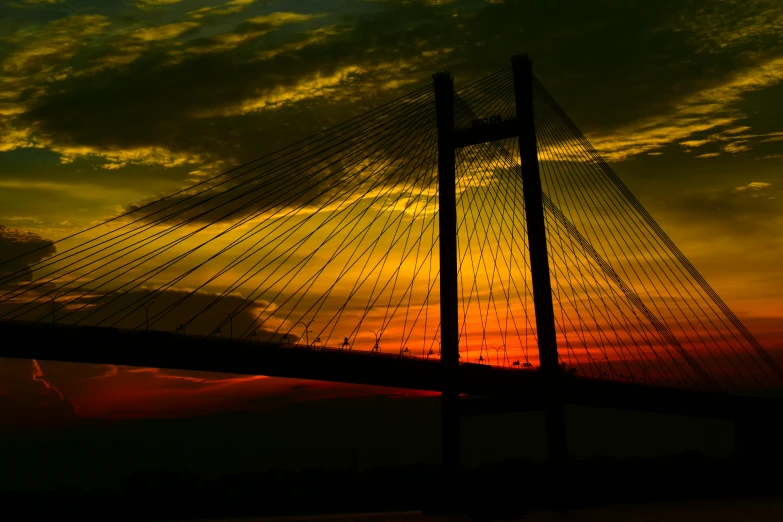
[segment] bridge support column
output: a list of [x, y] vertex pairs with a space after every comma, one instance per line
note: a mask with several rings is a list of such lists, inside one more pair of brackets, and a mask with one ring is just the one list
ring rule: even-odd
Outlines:
[[546, 383], [544, 400], [548, 450], [548, 456], [551, 462], [558, 464], [563, 462], [567, 455], [567, 444], [564, 413], [559, 384], [561, 373], [559, 367], [554, 316], [541, 183], [538, 162], [536, 136], [533, 109], [533, 86], [532, 63], [526, 53], [512, 57], [519, 145], [523, 186], [523, 193], [528, 241], [541, 374]]
[[433, 75], [435, 96], [438, 137], [438, 189], [439, 223], [440, 287], [442, 393], [442, 464], [448, 476], [455, 478], [460, 470], [461, 455], [459, 397], [457, 385], [457, 375], [459, 368], [459, 337], [457, 251], [457, 230], [455, 168], [453, 78], [446, 72]]

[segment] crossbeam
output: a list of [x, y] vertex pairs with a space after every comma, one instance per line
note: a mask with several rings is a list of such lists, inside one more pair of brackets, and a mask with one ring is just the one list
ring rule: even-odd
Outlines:
[[453, 147], [458, 148], [512, 138], [516, 138], [519, 133], [519, 122], [515, 119], [510, 119], [473, 126], [463, 129], [458, 129], [454, 131], [453, 138]]

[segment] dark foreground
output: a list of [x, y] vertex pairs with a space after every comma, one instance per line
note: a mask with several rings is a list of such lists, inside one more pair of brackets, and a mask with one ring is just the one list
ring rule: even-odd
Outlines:
[[[536, 510], [518, 521], [526, 522], [625, 522], [629, 521], [646, 522], [779, 522], [783, 514], [783, 497], [764, 497], [760, 498], [722, 499], [634, 504], [622, 504], [574, 509], [548, 510]], [[342, 514], [338, 515], [291, 517], [264, 517], [248, 519], [228, 519], [214, 522], [434, 522], [438, 520], [458, 521], [461, 517], [451, 517], [437, 518], [424, 515], [420, 512], [395, 512], [388, 513]]]
[[[44, 491], [0, 491], [0, 504], [11, 520], [63, 520], [140, 521], [225, 519], [267, 516], [310, 516], [327, 513], [397, 513], [395, 521], [404, 515], [412, 520], [458, 520], [466, 517], [427, 518], [417, 512], [434, 515], [443, 511], [437, 500], [446, 497], [450, 508], [482, 515], [483, 520], [498, 520], [496, 509], [502, 510], [506, 520], [519, 520], [527, 510], [526, 520], [623, 520], [589, 513], [611, 513], [619, 517], [629, 503], [633, 520], [678, 520], [675, 513], [688, 513], [690, 508], [675, 506], [696, 506], [704, 509], [728, 498], [737, 498], [738, 505], [780, 506], [779, 501], [755, 500], [783, 495], [781, 463], [769, 460], [752, 464], [726, 459], [710, 459], [696, 453], [669, 457], [629, 459], [598, 458], [573, 461], [565, 471], [556, 472], [545, 464], [515, 459], [466, 471], [455, 486], [444, 491], [440, 486], [444, 483], [437, 466], [411, 466], [391, 468], [372, 468], [357, 474], [354, 470], [307, 470], [297, 473], [281, 471], [224, 475], [214, 480], [187, 473], [149, 472], [125, 476], [119, 487], [87, 490], [73, 488]], [[674, 515], [640, 518], [656, 510], [639, 505], [651, 502], [673, 502]], [[736, 518], [744, 522], [755, 520], [783, 520], [783, 510], [777, 510], [778, 519]], [[720, 522], [734, 522], [724, 517]], [[354, 520], [340, 517], [331, 520]]]

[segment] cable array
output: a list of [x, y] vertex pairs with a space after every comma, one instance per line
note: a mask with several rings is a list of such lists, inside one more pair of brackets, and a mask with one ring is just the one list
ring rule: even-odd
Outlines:
[[[545, 203], [554, 296], [560, 304], [562, 345], [568, 349], [560, 354], [588, 373], [599, 370], [597, 363], [599, 357], [606, 363], [600, 371], [610, 377], [714, 389], [725, 389], [737, 392], [779, 386], [783, 375], [777, 365], [713, 291], [580, 132], [539, 81], [534, 80], [534, 107], [540, 166]], [[571, 347], [581, 347], [581, 352], [571, 351]]]
[[[17, 258], [0, 262], [0, 320], [49, 321], [64, 324], [166, 330], [189, 334], [437, 357], [440, 351], [439, 283], [437, 145], [434, 94], [428, 85], [309, 138], [157, 200], [152, 200], [54, 243], [58, 252], [23, 269], [1, 271]], [[580, 376], [739, 391], [780, 386], [783, 371], [717, 295], [599, 155], [537, 79], [533, 81], [534, 111], [558, 347], [562, 366]], [[456, 153], [458, 277], [461, 361], [531, 369], [539, 364], [518, 138], [462, 147]], [[454, 92], [455, 130], [516, 119], [514, 81], [509, 67]]]

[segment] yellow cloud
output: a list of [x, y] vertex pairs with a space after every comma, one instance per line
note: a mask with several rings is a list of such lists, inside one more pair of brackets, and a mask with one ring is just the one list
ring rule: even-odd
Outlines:
[[17, 32], [8, 39], [19, 47], [10, 53], [2, 62], [2, 70], [10, 74], [21, 73], [39, 72], [43, 69], [58, 65], [70, 58], [76, 53], [77, 49], [87, 43], [89, 37], [103, 33], [110, 23], [103, 15], [74, 15], [53, 21], [42, 29], [38, 27], [27, 27]]
[[[741, 2], [730, 1], [719, 4], [705, 4], [707, 7], [695, 11], [685, 10], [681, 11], [680, 18], [673, 24], [676, 31], [690, 31], [701, 48], [710, 52], [754, 41], [759, 41], [766, 37], [783, 34], [783, 12], [780, 8], [779, 0], [741, 0]], [[742, 16], [737, 16], [733, 9], [729, 8], [724, 9], [722, 4], [741, 4]]]
[[123, 162], [119, 163], [109, 163], [102, 165], [101, 164], [101, 168], [108, 170], [117, 170], [126, 166], [127, 164], [126, 162]]
[[191, 164], [203, 163], [201, 157], [172, 151], [162, 147], [141, 147], [125, 149], [104, 149], [88, 146], [64, 146], [50, 143], [46, 146], [54, 152], [61, 155], [61, 163], [65, 164], [73, 162], [77, 158], [99, 157], [108, 160], [110, 164], [118, 164], [158, 165], [168, 168], [178, 167]]
[[9, 123], [9, 122], [0, 120], [0, 152], [4, 152], [20, 148], [31, 148], [40, 146], [30, 129], [19, 129]]
[[183, 33], [200, 25], [199, 23], [193, 22], [178, 22], [175, 23], [150, 27], [133, 31], [130, 36], [146, 42], [153, 41], [167, 40], [175, 38], [179, 36]]
[[[55, 20], [44, 26], [25, 27], [6, 39], [13, 47], [0, 65], [0, 105], [0, 152], [23, 148], [46, 148], [61, 155], [61, 163], [70, 163], [77, 158], [88, 157], [101, 158], [107, 161], [102, 167], [110, 170], [133, 164], [158, 165], [173, 167], [201, 163], [200, 158], [171, 151], [161, 147], [137, 147], [125, 150], [117, 150], [57, 143], [50, 138], [39, 136], [34, 125], [21, 124], [12, 118], [23, 113], [35, 100], [49, 90], [51, 83], [70, 76], [93, 74], [104, 69], [126, 65], [138, 59], [143, 53], [157, 42], [172, 40], [186, 31], [199, 26], [197, 22], [180, 22], [127, 31], [123, 29], [108, 35], [107, 28], [110, 24], [105, 17], [98, 15], [76, 15]], [[66, 62], [91, 42], [91, 36], [115, 36], [114, 45], [78, 71]], [[28, 95], [24, 102], [17, 101], [23, 92]]]
[[763, 182], [752, 182], [747, 185], [739, 187], [734, 187], [734, 191], [757, 190], [769, 187], [771, 186], [771, 183]]
[[137, 7], [141, 9], [148, 9], [157, 7], [165, 5], [175, 4], [180, 2], [182, 0], [139, 0], [136, 4]]
[[0, 116], [10, 116], [23, 113], [25, 110], [24, 106], [19, 104], [11, 103], [0, 102]]
[[[777, 84], [783, 81], [783, 58], [776, 58], [766, 61], [751, 71], [741, 71], [735, 74], [733, 78], [721, 85], [699, 92], [683, 101], [683, 105], [687, 105], [711, 100], [723, 106], [741, 99], [742, 95], [748, 92], [757, 90]], [[748, 127], [742, 127], [732, 130], [740, 133]]]
[[[740, 100], [746, 93], [783, 83], [783, 58], [774, 58], [762, 63], [750, 71], [740, 71], [723, 84], [697, 92], [684, 98], [671, 113], [646, 119], [621, 128], [609, 135], [589, 136], [592, 143], [607, 159], [618, 161], [676, 142], [686, 139], [696, 133], [731, 125], [742, 118], [742, 114], [729, 112], [730, 105]], [[746, 144], [727, 145], [727, 152], [738, 152], [750, 149]], [[747, 130], [747, 125], [724, 130], [723, 134], [738, 134]], [[711, 106], [710, 113], [700, 110], [705, 106]], [[722, 111], [723, 115], [717, 117], [712, 115]], [[731, 139], [741, 139], [741, 136], [732, 136]], [[690, 142], [690, 146], [698, 146]], [[706, 155], [698, 157], [712, 157]]]
[[588, 136], [589, 140], [605, 159], [613, 161], [621, 161], [630, 157], [650, 151], [687, 138], [696, 133], [702, 132], [733, 123], [739, 117], [707, 118], [689, 118], [678, 121], [676, 115], [652, 118], [621, 128], [611, 135], [599, 136]]
[[305, 14], [289, 12], [275, 12], [268, 14], [259, 16], [248, 19], [247, 22], [255, 24], [265, 24], [277, 27], [287, 24], [294, 23], [298, 23], [325, 16], [324, 14]]
[[190, 17], [198, 19], [208, 16], [233, 14], [241, 11], [246, 7], [252, 4], [256, 0], [232, 0], [220, 7], [202, 7], [187, 13]]
[[747, 141], [735, 141], [737, 142], [730, 143], [722, 148], [726, 152], [733, 153], [737, 153], [752, 150], [752, 146], [746, 145]]
[[204, 117], [240, 115], [267, 109], [275, 109], [287, 104], [291, 104], [305, 99], [342, 97], [345, 93], [345, 89], [338, 89], [352, 82], [359, 75], [366, 72], [363, 68], [353, 65], [343, 67], [331, 74], [324, 75], [319, 72], [301, 80], [294, 85], [273, 87], [254, 97], [243, 101], [233, 106], [220, 109], [209, 109], [195, 115], [199, 117]]
[[697, 156], [694, 157], [697, 158], [709, 158], [716, 157], [720, 155], [719, 153], [707, 153]]
[[714, 140], [710, 139], [703, 139], [701, 140], [688, 140], [680, 142], [679, 144], [684, 147], [699, 147], [712, 142]]
[[331, 38], [349, 32], [350, 28], [334, 26], [335, 25], [320, 28], [304, 32], [305, 37], [301, 40], [287, 43], [275, 48], [266, 49], [259, 51], [256, 55], [257, 60], [268, 60], [280, 54], [298, 51], [306, 47], [323, 42]]
[[[205, 54], [229, 51], [246, 42], [260, 37], [270, 32], [268, 31], [253, 31], [255, 32], [235, 33], [225, 33], [216, 35], [211, 37], [209, 43], [193, 45], [187, 48], [186, 51], [193, 54]], [[182, 52], [172, 52], [171, 54], [176, 58]]]
[[748, 126], [741, 126], [723, 131], [724, 134], [735, 134], [743, 132], [750, 129], [750, 127]]

